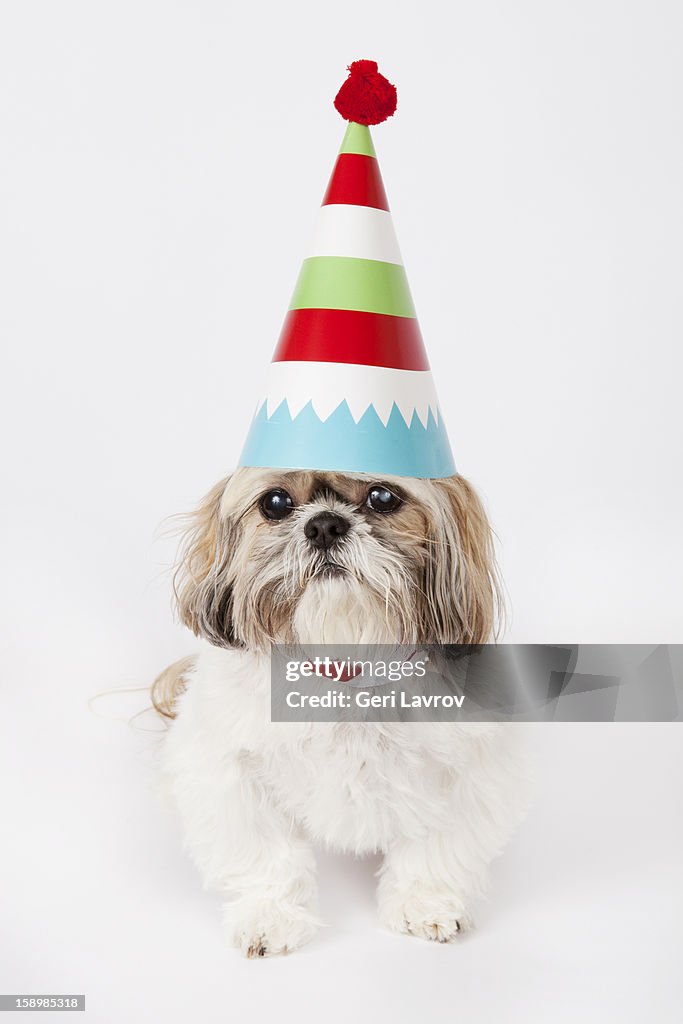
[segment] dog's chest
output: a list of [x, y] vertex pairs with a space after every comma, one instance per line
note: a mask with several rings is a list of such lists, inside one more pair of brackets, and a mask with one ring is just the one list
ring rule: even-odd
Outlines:
[[378, 725], [328, 725], [312, 726], [307, 736], [293, 744], [278, 744], [270, 748], [265, 759], [267, 783], [276, 795], [278, 805], [287, 809], [313, 837], [336, 848], [365, 852], [384, 848], [394, 835], [419, 835], [446, 813], [453, 782], [451, 770], [430, 757], [425, 747], [409, 740], [404, 727], [392, 731], [391, 727]]
[[251, 777], [261, 782], [277, 807], [296, 820], [312, 837], [335, 848], [363, 852], [384, 849], [395, 835], [418, 836], [443, 823], [451, 811], [453, 789], [463, 762], [464, 748], [454, 735], [445, 746], [437, 724], [422, 729], [403, 723], [274, 723], [270, 721], [269, 667], [247, 657], [213, 650], [205, 654], [200, 663], [195, 694], [203, 732], [216, 750], [243, 758]]

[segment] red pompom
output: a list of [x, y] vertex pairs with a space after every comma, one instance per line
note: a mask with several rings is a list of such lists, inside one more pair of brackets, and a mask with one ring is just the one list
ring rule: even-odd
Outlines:
[[394, 114], [397, 104], [397, 94], [395, 86], [379, 73], [377, 63], [369, 60], [358, 60], [349, 65], [349, 76], [343, 84], [334, 100], [334, 105], [344, 119], [365, 125], [373, 125], [381, 123]]

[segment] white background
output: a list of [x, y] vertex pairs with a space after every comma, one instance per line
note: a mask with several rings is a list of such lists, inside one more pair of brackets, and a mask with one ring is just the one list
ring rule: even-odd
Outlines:
[[541, 791], [533, 812], [496, 870], [492, 903], [479, 913], [479, 931], [453, 947], [436, 948], [379, 932], [372, 919], [372, 864], [322, 857], [323, 905], [332, 926], [308, 950], [279, 961], [248, 963], [221, 947], [217, 905], [182, 856], [175, 822], [152, 792], [155, 737], [118, 723], [145, 705], [145, 694], [107, 698], [91, 713], [86, 698], [110, 688], [142, 685], [195, 642], [171, 620], [168, 572], [175, 544], [158, 529], [169, 514], [188, 509], [237, 459], [344, 128], [331, 103], [351, 59], [373, 57], [399, 88], [399, 113], [373, 135], [459, 468], [483, 493], [497, 532], [512, 612], [507, 639], [542, 642], [683, 642], [680, 587], [683, 569], [680, 400], [683, 254], [681, 5], [657, 0], [316, 3], [42, 2], [5, 0], [0, 9], [0, 326], [3, 344], [2, 403], [2, 797], [0, 991], [87, 992], [89, 1021], [103, 1022], [258, 1019], [446, 1019], [530, 1021], [674, 1021], [683, 995], [678, 964], [683, 918], [680, 726], [554, 726], [534, 731]]

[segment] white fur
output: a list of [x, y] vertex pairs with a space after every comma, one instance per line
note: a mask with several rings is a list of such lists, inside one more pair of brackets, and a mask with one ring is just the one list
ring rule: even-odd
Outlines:
[[488, 863], [499, 853], [521, 813], [522, 792], [516, 726], [432, 723], [271, 723], [269, 661], [264, 655], [203, 647], [165, 743], [164, 763], [183, 821], [188, 848], [207, 885], [233, 897], [224, 910], [228, 939], [250, 956], [292, 950], [311, 938], [318, 925], [312, 841], [355, 854], [384, 852], [378, 895], [380, 919], [389, 929], [447, 942], [470, 923], [470, 902], [485, 891]]
[[[263, 633], [273, 623], [300, 644], [390, 644], [424, 626], [435, 606], [450, 614], [436, 617], [432, 633], [451, 635], [472, 606], [473, 553], [461, 556], [456, 504], [468, 496], [466, 485], [402, 479], [401, 489], [408, 492], [406, 515], [384, 520], [386, 531], [363, 507], [363, 479], [335, 478], [320, 485], [311, 474], [280, 478], [271, 471], [240, 470], [212, 492], [191, 536], [178, 600], [187, 622], [219, 645], [203, 647], [189, 675], [164, 747], [163, 764], [184, 823], [187, 845], [207, 884], [226, 894], [225, 921], [229, 940], [251, 956], [294, 949], [312, 937], [318, 925], [313, 843], [356, 854], [384, 853], [378, 892], [380, 918], [390, 929], [447, 942], [470, 923], [470, 903], [485, 890], [487, 865], [501, 849], [519, 817], [524, 798], [514, 725], [421, 723], [272, 723], [270, 714], [270, 638]], [[332, 555], [342, 575], [320, 573], [326, 558], [307, 541], [304, 528], [311, 515], [330, 509], [347, 518], [352, 527]], [[287, 485], [299, 494], [299, 504], [283, 523], [268, 523], [258, 511], [258, 496], [271, 487]], [[233, 633], [242, 646], [223, 647], [227, 625], [222, 599], [232, 587]], [[408, 516], [410, 503], [423, 510], [423, 518]], [[337, 489], [350, 493], [356, 488], [356, 498], [340, 499]], [[477, 512], [471, 494], [467, 499], [476, 526]], [[272, 613], [286, 608], [285, 622]]]

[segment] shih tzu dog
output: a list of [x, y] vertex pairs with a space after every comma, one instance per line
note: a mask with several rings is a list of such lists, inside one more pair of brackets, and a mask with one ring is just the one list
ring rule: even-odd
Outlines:
[[491, 638], [498, 596], [490, 527], [479, 499], [464, 478], [429, 479], [241, 468], [211, 491], [189, 524], [175, 581], [180, 618], [205, 642], [199, 654], [168, 668], [153, 685], [154, 706], [172, 721], [164, 741], [163, 766], [183, 822], [187, 846], [207, 885], [226, 894], [225, 917], [229, 940], [251, 957], [295, 950], [313, 936], [318, 926], [314, 843], [359, 855], [379, 851], [383, 854], [378, 893], [380, 921], [390, 929], [445, 943], [469, 925], [471, 902], [485, 890], [488, 865], [507, 840], [521, 813], [520, 765], [513, 728], [499, 724], [403, 723], [271, 723], [269, 654], [271, 643], [478, 644]]

